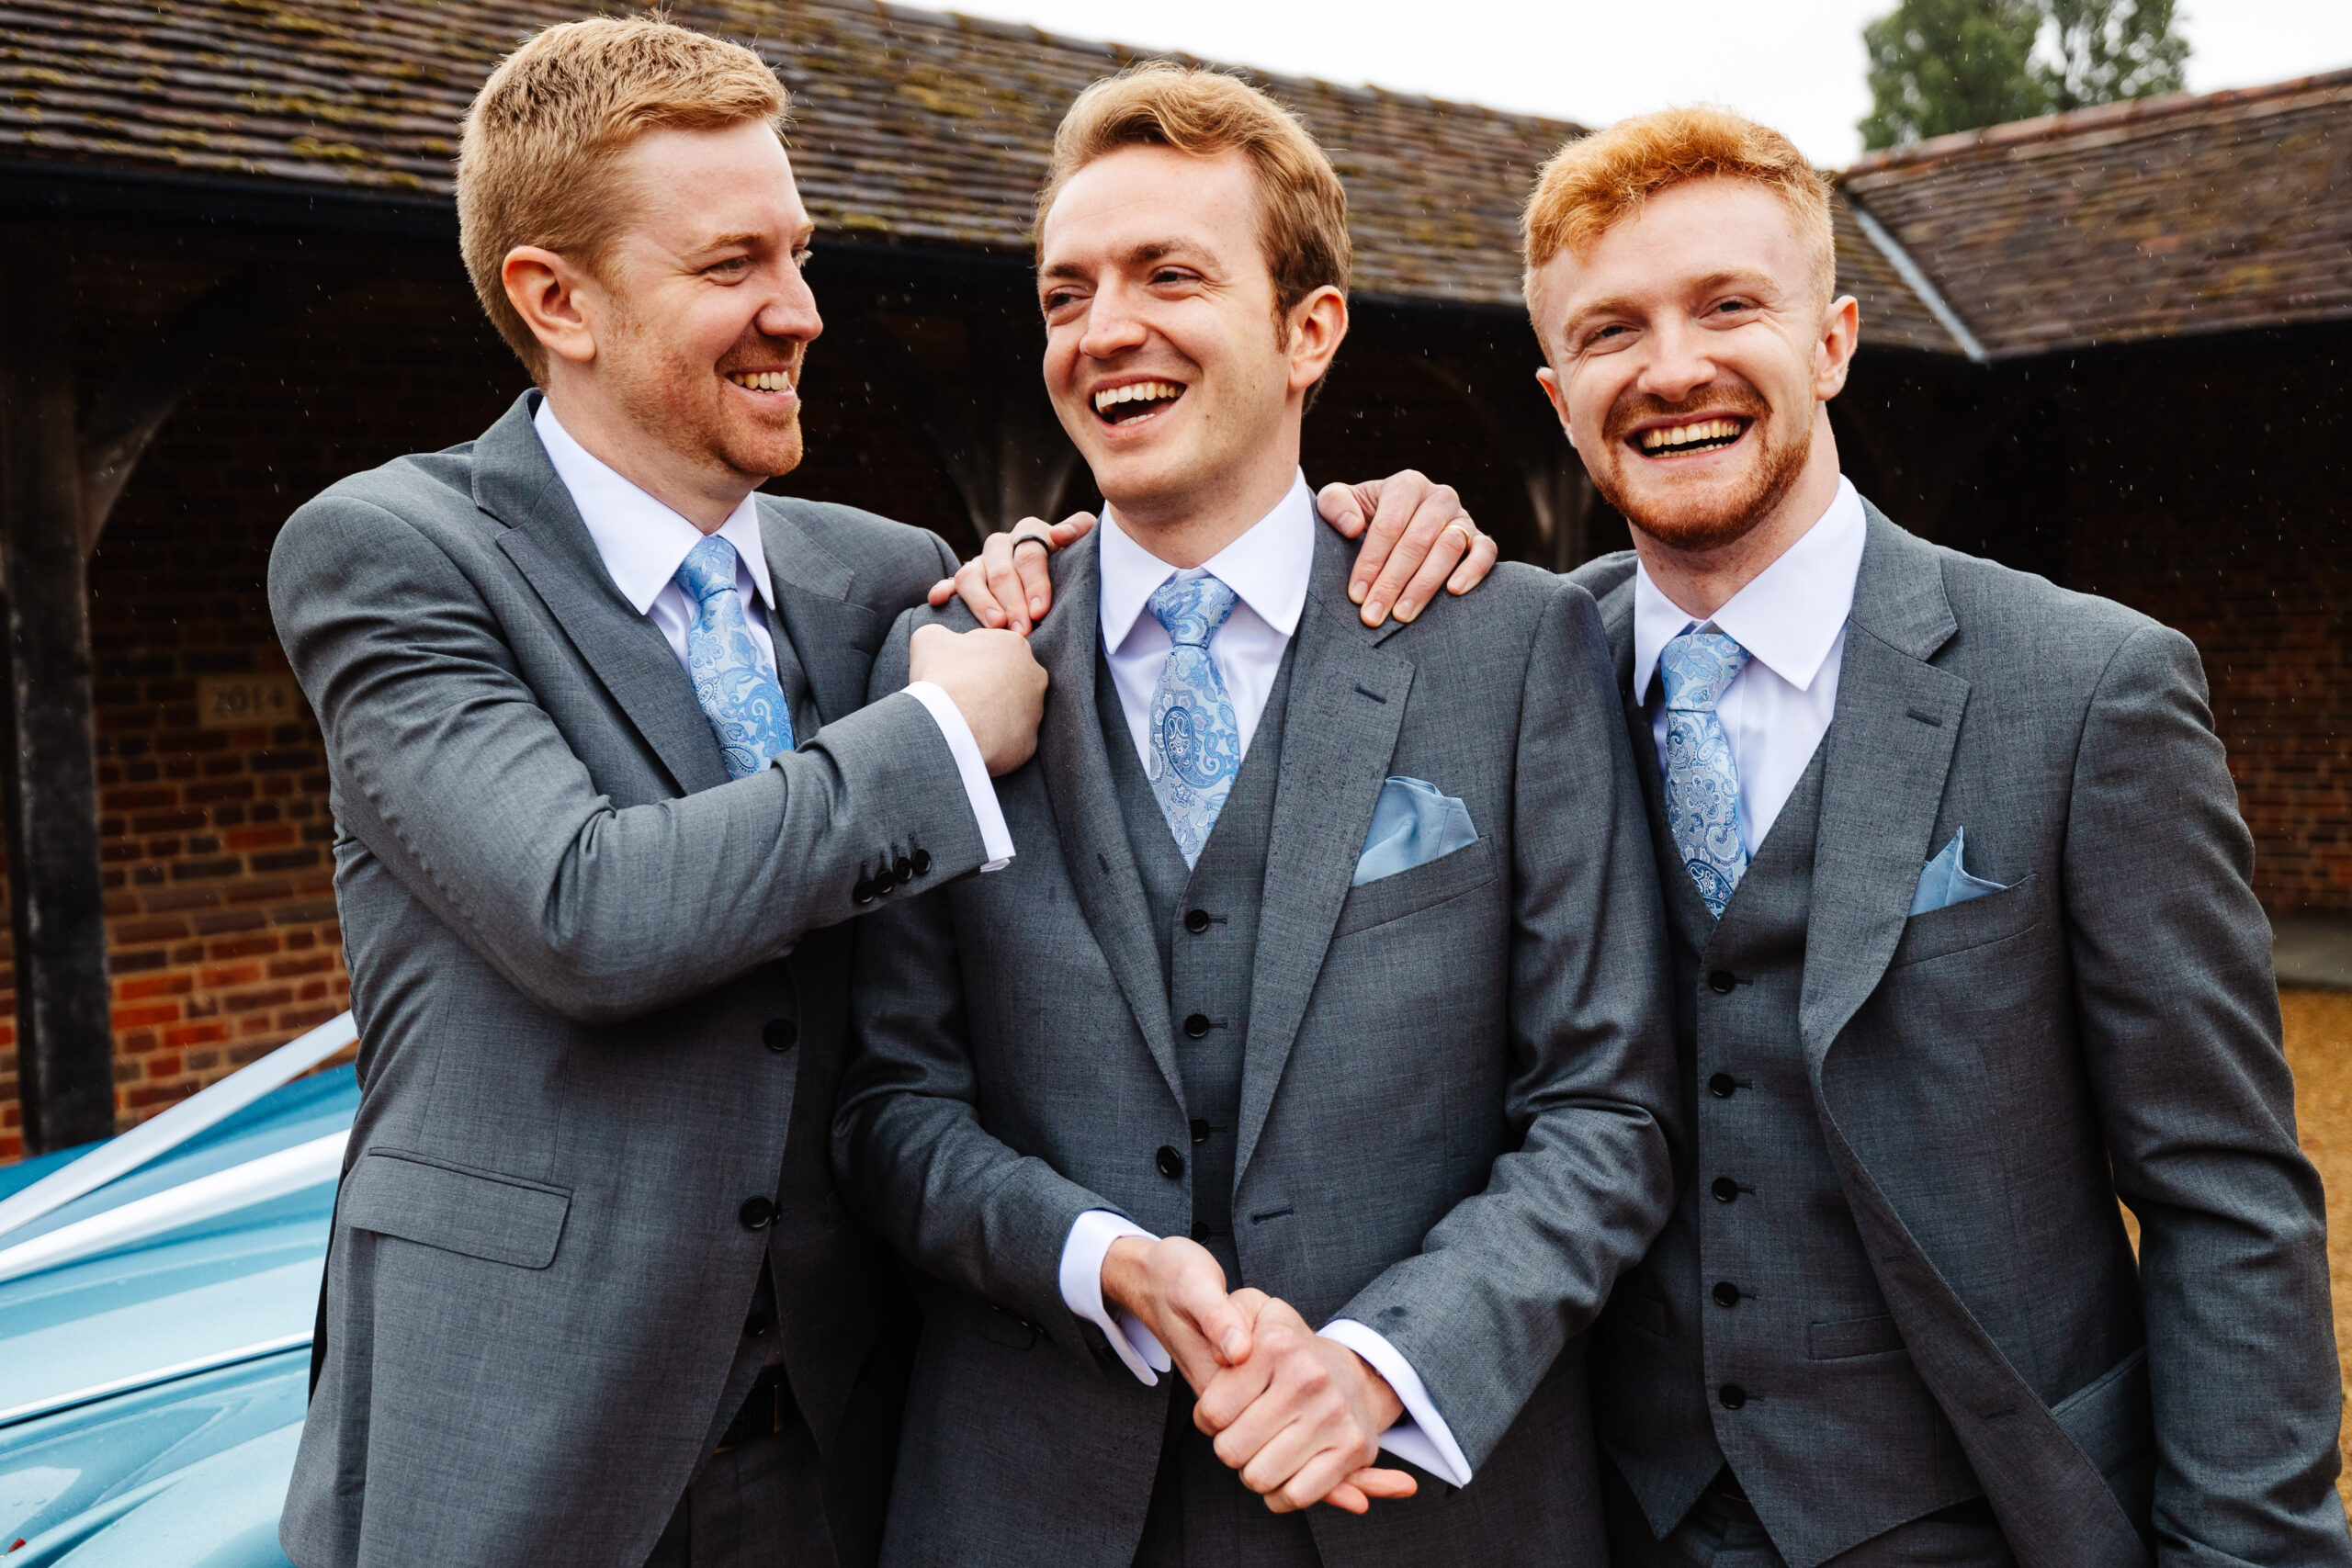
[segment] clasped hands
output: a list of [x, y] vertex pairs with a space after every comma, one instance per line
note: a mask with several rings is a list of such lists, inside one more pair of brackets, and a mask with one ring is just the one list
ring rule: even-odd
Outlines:
[[1374, 1467], [1381, 1436], [1401, 1416], [1402, 1402], [1389, 1384], [1350, 1348], [1318, 1336], [1290, 1304], [1250, 1287], [1228, 1293], [1223, 1269], [1204, 1247], [1182, 1236], [1154, 1241], [1129, 1235], [1112, 1244], [1102, 1269], [1104, 1303], [1131, 1313], [1155, 1334], [1196, 1394], [1195, 1425], [1214, 1440], [1215, 1452], [1276, 1513], [1297, 1511], [1322, 1500], [1361, 1515], [1374, 1497], [1408, 1497], [1418, 1485], [1409, 1472]]

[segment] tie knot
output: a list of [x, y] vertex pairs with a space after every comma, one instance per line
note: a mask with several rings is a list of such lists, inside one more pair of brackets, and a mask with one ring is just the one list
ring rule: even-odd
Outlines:
[[1177, 645], [1205, 647], [1238, 603], [1237, 592], [1213, 576], [1204, 575], [1193, 579], [1172, 579], [1155, 591], [1148, 604], [1152, 614]]
[[726, 539], [716, 535], [705, 537], [689, 551], [673, 577], [692, 601], [698, 604], [716, 593], [737, 587], [736, 570], [739, 557], [733, 546]]
[[1713, 712], [1724, 692], [1751, 659], [1749, 653], [1726, 633], [1692, 629], [1675, 637], [1660, 651], [1659, 667], [1667, 709], [1679, 711]]

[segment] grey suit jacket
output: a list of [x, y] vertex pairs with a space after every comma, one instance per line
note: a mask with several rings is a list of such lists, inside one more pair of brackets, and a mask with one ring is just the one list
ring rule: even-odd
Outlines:
[[[276, 543], [268, 584], [280, 637], [324, 732], [336, 826], [336, 887], [360, 1032], [362, 1089], [329, 1257], [314, 1395], [281, 1531], [299, 1563], [641, 1564], [706, 1447], [764, 1256], [775, 1261], [788, 1376], [829, 1464], [831, 1532], [849, 1561], [872, 1549], [896, 1411], [861, 1409], [856, 1390], [892, 1285], [833, 1194], [826, 1155], [842, 1042], [846, 933], [855, 884], [895, 847], [930, 851], [929, 886], [976, 868], [985, 855], [946, 742], [912, 697], [865, 704], [869, 661], [893, 620], [953, 558], [934, 536], [843, 508], [761, 498], [761, 520], [782, 621], [824, 720], [820, 734], [758, 775], [731, 783], [689, 682], [661, 633], [620, 596], [530, 425], [532, 393], [475, 443], [352, 477], [300, 508]], [[752, 1229], [749, 1200], [781, 1205], [774, 1223]]]
[[[1826, 754], [1801, 1008], [1807, 1070], [1833, 1161], [1905, 1348], [1952, 1423], [2019, 1561], [2031, 1568], [2352, 1562], [2335, 1482], [2341, 1396], [2332, 1340], [2321, 1184], [2297, 1144], [2264, 916], [2248, 886], [2253, 847], [2209, 712], [2201, 663], [2188, 638], [2120, 605], [1922, 542], [1871, 509]], [[1925, 862], [1964, 827], [1969, 870], [2008, 889], [1915, 917], [1907, 913]], [[1624, 552], [1572, 574], [1600, 596], [1623, 689], [1630, 691], [1634, 557]], [[2116, 1206], [2120, 1195], [2142, 1225], [2137, 1264]], [[1650, 744], [1647, 716], [1628, 707], [1640, 744]], [[1662, 1293], [1640, 1269], [1624, 1289]]]
[[[1599, 1551], [1581, 1352], [1562, 1356], [1667, 1215], [1673, 1082], [1657, 888], [1630, 753], [1589, 597], [1550, 575], [1506, 566], [1469, 605], [1443, 603], [1410, 626], [1366, 630], [1346, 600], [1344, 547], [1323, 530], [1294, 653], [1245, 1049], [1233, 1206], [1241, 1275], [1319, 1323], [1345, 1314], [1383, 1332], [1415, 1367], [1477, 1473], [1458, 1494], [1427, 1480], [1421, 1497], [1356, 1517], [1318, 1507], [1312, 1523], [1327, 1564], [1578, 1562]], [[931, 1281], [884, 1561], [1125, 1568], [1136, 1548], [1161, 1443], [1170, 1383], [1143, 1388], [1062, 1303], [1057, 1259], [1077, 1215], [1106, 1207], [1163, 1235], [1191, 1223], [1190, 1178], [1162, 1175], [1154, 1151], [1189, 1143], [1167, 993], [1094, 704], [1099, 591], [1091, 538], [1056, 559], [1056, 606], [1032, 641], [1052, 679], [1036, 760], [998, 782], [1018, 851], [1013, 865], [865, 923], [854, 1000], [859, 1047], [845, 1080], [837, 1153], [854, 1203]], [[1349, 884], [1384, 777], [1416, 775], [1463, 799], [1482, 838], [1465, 850], [1357, 888]], [[899, 680], [915, 612], [876, 660], [876, 691]]]

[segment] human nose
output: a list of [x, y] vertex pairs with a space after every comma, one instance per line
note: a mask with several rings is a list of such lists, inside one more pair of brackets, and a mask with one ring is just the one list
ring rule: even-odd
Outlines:
[[1082, 355], [1098, 359], [1109, 358], [1140, 345], [1148, 333], [1144, 322], [1122, 290], [1107, 288], [1098, 292], [1088, 304], [1084, 331], [1078, 345]]
[[787, 265], [756, 320], [757, 330], [764, 336], [812, 343], [822, 333], [823, 326], [813, 294], [798, 266]]
[[1698, 333], [1679, 321], [1670, 321], [1652, 330], [1645, 346], [1647, 353], [1638, 389], [1668, 402], [1678, 401], [1713, 379], [1715, 367]]

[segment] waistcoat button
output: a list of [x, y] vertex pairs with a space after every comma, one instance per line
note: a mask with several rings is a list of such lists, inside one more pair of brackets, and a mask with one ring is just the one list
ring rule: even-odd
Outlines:
[[1733, 1179], [1726, 1177], [1718, 1177], [1711, 1185], [1711, 1193], [1717, 1201], [1727, 1204], [1736, 1201], [1739, 1194], [1739, 1188]]
[[1191, 1227], [1191, 1237], [1197, 1242], [1206, 1240], [1213, 1233], [1205, 1222], [1194, 1221]]
[[1183, 1025], [1183, 1031], [1187, 1037], [1195, 1041], [1204, 1038], [1211, 1029], [1211, 1021], [1204, 1014], [1196, 1012], [1186, 1017]]
[[1181, 1178], [1184, 1169], [1184, 1159], [1173, 1146], [1163, 1145], [1157, 1151], [1156, 1161], [1158, 1168], [1164, 1177], [1173, 1179]]
[[1707, 977], [1707, 983], [1711, 990], [1719, 995], [1727, 995], [1733, 991], [1737, 982], [1735, 975], [1730, 970], [1718, 968], [1710, 972]]
[[1729, 1281], [1719, 1281], [1712, 1288], [1712, 1298], [1717, 1305], [1726, 1308], [1734, 1307], [1742, 1298], [1742, 1293], [1736, 1285]]
[[1708, 1081], [1709, 1091], [1714, 1097], [1720, 1099], [1731, 1099], [1736, 1090], [1736, 1081], [1727, 1073], [1719, 1072], [1713, 1075]]
[[1718, 1389], [1718, 1401], [1723, 1407], [1731, 1410], [1737, 1410], [1743, 1407], [1747, 1401], [1747, 1395], [1744, 1388], [1736, 1383], [1725, 1383]]
[[762, 1028], [762, 1041], [767, 1049], [778, 1053], [789, 1051], [797, 1043], [797, 1025], [792, 1020], [780, 1018], [768, 1021]]
[[1195, 908], [1187, 912], [1184, 918], [1184, 925], [1187, 931], [1193, 934], [1199, 934], [1205, 931], [1211, 924], [1211, 918], [1204, 909]]
[[764, 1194], [745, 1199], [739, 1208], [739, 1221], [745, 1228], [755, 1231], [763, 1229], [775, 1221], [778, 1212], [775, 1203]]
[[1211, 1125], [1205, 1120], [1195, 1118], [1191, 1121], [1189, 1129], [1192, 1142], [1196, 1145], [1206, 1142], [1212, 1134]]

